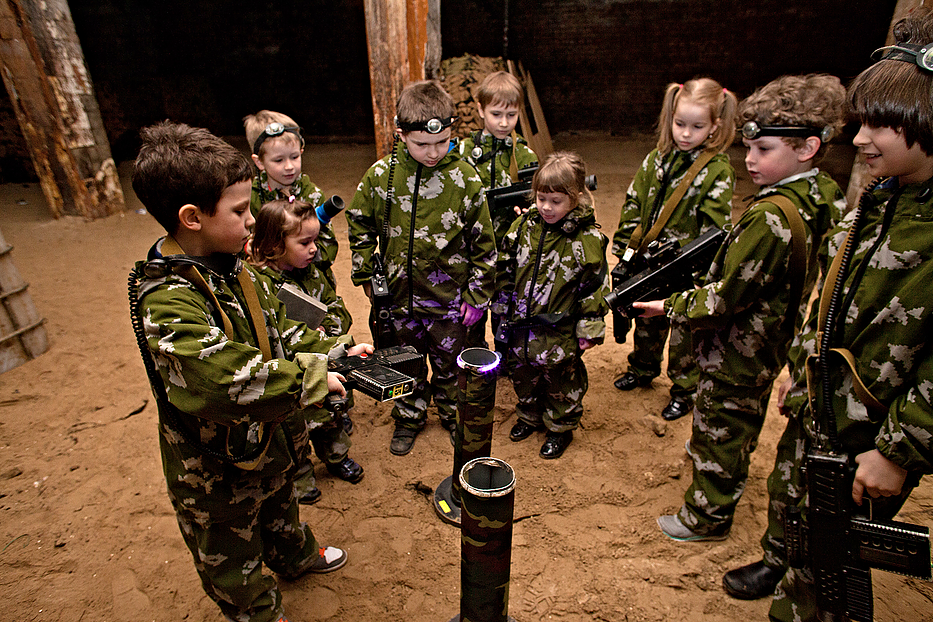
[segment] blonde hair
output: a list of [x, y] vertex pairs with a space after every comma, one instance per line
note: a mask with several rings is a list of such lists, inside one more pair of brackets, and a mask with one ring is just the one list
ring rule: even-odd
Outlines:
[[249, 263], [258, 267], [273, 265], [279, 261], [286, 253], [285, 242], [286, 238], [299, 232], [304, 222], [317, 219], [316, 211], [310, 203], [300, 200], [277, 199], [263, 204], [258, 213], [249, 247]]
[[455, 110], [452, 98], [437, 80], [425, 80], [409, 84], [401, 91], [397, 104], [396, 112], [398, 123], [414, 123], [425, 122], [433, 118], [444, 119], [454, 116]]
[[[269, 124], [278, 122], [287, 127], [298, 127], [298, 125], [292, 118], [285, 114], [269, 110], [262, 110], [254, 114], [245, 116], [243, 120], [248, 145], [250, 150]], [[263, 158], [266, 143], [275, 140], [294, 141], [301, 146], [301, 139], [297, 136], [289, 132], [286, 132], [281, 135], [268, 139], [260, 146], [259, 151], [256, 155]]]
[[674, 113], [679, 102], [684, 101], [707, 107], [712, 123], [719, 121], [719, 125], [705, 142], [705, 148], [721, 152], [731, 145], [735, 136], [735, 121], [738, 102], [737, 97], [716, 81], [709, 78], [698, 78], [685, 82], [684, 84], [672, 83], [667, 86], [658, 123], [659, 136], [657, 146], [660, 153], [666, 155], [672, 151], [674, 144], [672, 125]]
[[485, 108], [492, 104], [500, 104], [507, 106], [521, 107], [524, 102], [524, 93], [521, 85], [517, 78], [510, 73], [503, 71], [497, 71], [486, 76], [476, 91], [475, 97], [478, 104]]
[[[754, 120], [759, 126], [806, 126], [820, 128], [831, 126], [837, 134], [843, 126], [846, 94], [839, 78], [826, 74], [809, 74], [793, 76], [783, 76], [756, 90], [740, 104], [738, 116], [740, 125]], [[807, 139], [796, 137], [780, 137], [784, 142], [794, 148], [801, 148]], [[821, 157], [827, 147], [822, 144], [815, 157]]]
[[590, 206], [594, 205], [593, 196], [585, 182], [586, 176], [585, 165], [582, 159], [577, 153], [568, 151], [556, 151], [547, 156], [544, 162], [535, 173], [532, 182], [532, 193], [550, 193], [554, 192], [566, 194], [576, 203], [581, 203]]

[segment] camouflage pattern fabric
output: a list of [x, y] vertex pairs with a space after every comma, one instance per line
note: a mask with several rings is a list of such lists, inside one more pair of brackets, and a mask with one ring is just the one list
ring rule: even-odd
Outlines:
[[535, 207], [514, 223], [504, 238], [499, 271], [500, 276], [499, 296], [492, 310], [504, 316], [514, 325], [510, 335], [507, 361], [519, 401], [517, 409], [519, 417], [533, 425], [544, 424], [550, 431], [561, 432], [576, 428], [582, 414], [582, 400], [588, 387], [586, 372], [578, 342], [580, 338], [602, 343], [605, 336], [605, 315], [609, 309], [603, 297], [609, 292], [605, 252], [609, 240], [597, 229], [593, 207], [580, 204], [553, 226], [545, 223]]
[[[838, 358], [832, 357], [829, 382], [841, 448], [852, 456], [874, 449], [909, 472], [901, 496], [874, 501], [873, 514], [880, 519], [894, 516], [922, 475], [933, 473], [933, 405], [931, 401], [933, 358], [928, 337], [933, 329], [933, 310], [929, 303], [929, 284], [933, 278], [933, 205], [930, 182], [906, 186], [897, 201], [890, 227], [883, 232], [882, 222], [885, 205], [898, 187], [892, 178], [874, 190], [864, 203], [864, 219], [858, 231], [856, 252], [846, 273], [844, 296], [852, 296], [851, 304], [842, 310], [841, 335], [832, 346], [848, 348], [855, 357], [858, 375], [872, 394], [888, 408], [886, 413], [869, 412], [853, 390], [852, 373]], [[775, 507], [769, 509], [769, 528], [762, 543], [768, 556], [783, 556], [782, 533], [776, 530], [777, 503], [795, 502], [806, 512], [806, 483], [799, 475], [801, 460], [817, 437], [806, 391], [804, 360], [815, 351], [818, 321], [815, 308], [790, 353], [793, 387], [784, 403], [793, 413], [785, 436], [801, 449], [797, 452], [786, 452], [769, 479], [769, 491]], [[773, 620], [816, 620], [814, 587], [810, 572], [790, 569], [778, 588], [769, 614]], [[830, 239], [830, 252], [837, 253], [855, 216], [854, 209], [840, 224]], [[816, 375], [817, 408], [822, 410], [823, 394], [819, 384], [825, 380]], [[857, 284], [854, 276], [864, 267], [864, 274]]]
[[[216, 308], [192, 283], [177, 275], [143, 279], [140, 285], [141, 313], [150, 351], [164, 383], [172, 410], [159, 409], [160, 447], [168, 491], [185, 541], [191, 550], [206, 591], [229, 619], [256, 622], [274, 621], [281, 613], [280, 598], [273, 579], [260, 574], [263, 561], [274, 571], [287, 576], [317, 558], [317, 544], [308, 526], [299, 521], [291, 481], [308, 440], [301, 410], [322, 400], [327, 393], [326, 376], [327, 353], [337, 342], [286, 318], [282, 304], [274, 295], [271, 282], [243, 264], [256, 287], [274, 359], [264, 361], [255, 341], [237, 279], [202, 270], [203, 276], [232, 324], [233, 335], [225, 335]], [[260, 421], [271, 424], [267, 429], [273, 436], [267, 452], [255, 470], [243, 470], [216, 456], [244, 454], [260, 446], [258, 435]], [[150, 250], [149, 259], [159, 258], [161, 241]]]
[[[795, 326], [801, 322], [813, 284], [827, 264], [827, 233], [838, 219], [844, 200], [841, 190], [828, 176], [815, 169], [761, 190], [757, 195], [766, 199], [744, 212], [718, 253], [702, 288], [677, 294], [664, 301], [669, 317], [691, 324], [697, 362], [700, 369], [690, 449], [694, 464], [694, 476], [678, 518], [698, 534], [728, 528], [747, 479], [748, 457], [757, 444], [772, 383], [785, 362]], [[774, 192], [788, 197], [797, 205], [807, 233], [808, 269], [805, 276], [790, 273], [791, 233], [782, 212], [765, 197]], [[793, 322], [784, 322], [790, 297], [801, 279], [804, 284], [803, 294]]]
[[[643, 237], [655, 222], [664, 204], [684, 180], [690, 167], [704, 150], [698, 147], [688, 153], [675, 149], [665, 157], [656, 148], [648, 154], [629, 186], [620, 215], [619, 224], [612, 240], [612, 254], [621, 259], [637, 226], [641, 223]], [[726, 154], [717, 154], [696, 176], [682, 199], [671, 215], [659, 237], [677, 240], [683, 245], [693, 240], [712, 227], [723, 228], [730, 215], [735, 173]], [[673, 326], [664, 318], [634, 318], [633, 351], [628, 355], [629, 370], [641, 379], [660, 376], [664, 345], [670, 331], [668, 375], [673, 383], [671, 394], [687, 399], [694, 393], [698, 372], [693, 361], [693, 349], [689, 329], [675, 321]]]
[[[326, 198], [322, 190], [311, 181], [307, 174], [302, 174], [296, 182], [288, 189], [273, 189], [268, 180], [268, 174], [264, 171], [260, 171], [258, 175], [253, 179], [250, 206], [253, 217], [257, 216], [262, 205], [270, 201], [278, 199], [288, 199], [291, 195], [316, 207], [325, 202]], [[313, 262], [325, 275], [332, 287], [336, 290], [336, 279], [332, 271], [332, 267], [338, 253], [338, 244], [331, 222], [326, 225], [322, 223], [316, 243], [318, 250], [318, 255]]]

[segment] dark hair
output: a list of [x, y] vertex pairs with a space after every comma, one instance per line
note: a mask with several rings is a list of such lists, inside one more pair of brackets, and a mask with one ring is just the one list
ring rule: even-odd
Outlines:
[[165, 121], [141, 130], [142, 144], [134, 165], [132, 186], [140, 201], [169, 234], [175, 234], [179, 226], [178, 213], [181, 207], [188, 204], [194, 205], [207, 215], [213, 215], [224, 190], [238, 182], [252, 180], [251, 164], [245, 156], [229, 144], [202, 128], [194, 128], [184, 124]]
[[[933, 155], [933, 72], [922, 69], [914, 63], [893, 59], [882, 59], [859, 74], [849, 87], [848, 100], [850, 109], [860, 122], [872, 127], [886, 127], [902, 131], [908, 149], [916, 142], [927, 155]], [[927, 7], [919, 6], [894, 25], [893, 33], [896, 44], [910, 43], [924, 45], [933, 41], [933, 12]]]
[[318, 220], [314, 207], [309, 203], [299, 200], [290, 201], [285, 199], [278, 199], [263, 204], [259, 211], [249, 247], [249, 262], [258, 267], [274, 264], [285, 255], [285, 239], [301, 230], [302, 223], [309, 220]]

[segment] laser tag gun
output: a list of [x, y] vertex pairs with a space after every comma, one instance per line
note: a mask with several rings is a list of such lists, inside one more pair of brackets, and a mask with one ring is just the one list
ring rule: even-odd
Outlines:
[[340, 196], [334, 195], [326, 201], [315, 208], [316, 215], [322, 226], [327, 224], [345, 208], [345, 203]]
[[374, 346], [377, 350], [397, 346], [397, 339], [391, 317], [390, 309], [392, 302], [392, 296], [388, 288], [385, 269], [380, 253], [376, 252], [373, 256], [373, 274], [370, 281], [372, 296], [372, 309], [370, 319], [370, 325]]
[[[612, 309], [627, 318], [636, 317], [641, 312], [631, 306], [635, 302], [662, 299], [678, 291], [685, 291], [694, 287], [694, 273], [705, 273], [709, 268], [718, 250], [728, 235], [723, 229], [712, 228], [682, 248], [676, 240], [654, 240], [649, 244], [642, 260], [647, 267], [617, 285], [613, 281], [613, 291], [606, 296], [605, 300]], [[621, 272], [618, 278], [624, 278], [626, 272]]]
[[[524, 210], [532, 205], [533, 199], [531, 195], [532, 179], [539, 166], [531, 166], [518, 171], [519, 182], [509, 185], [487, 190], [486, 196], [491, 218], [503, 213], [514, 216], [514, 208], [518, 207]], [[587, 188], [592, 191], [597, 190], [597, 181], [595, 175], [586, 176], [585, 183]]]
[[871, 569], [875, 568], [931, 581], [931, 560], [929, 528], [896, 521], [872, 519], [861, 514], [850, 495], [856, 466], [849, 456], [817, 449], [808, 452], [804, 469], [808, 485], [808, 515], [805, 523], [797, 506], [786, 506], [784, 514], [785, 543], [790, 567], [810, 566], [814, 575], [821, 620], [824, 612], [860, 622], [873, 622], [873, 606]]
[[[347, 391], [356, 389], [381, 402], [409, 395], [413, 392], [417, 379], [424, 379], [426, 375], [425, 358], [413, 346], [396, 346], [376, 350], [370, 355], [342, 356], [328, 360], [328, 371], [340, 373], [347, 379], [343, 384]], [[347, 408], [347, 399], [331, 392], [325, 400], [325, 407], [335, 413], [344, 413]]]

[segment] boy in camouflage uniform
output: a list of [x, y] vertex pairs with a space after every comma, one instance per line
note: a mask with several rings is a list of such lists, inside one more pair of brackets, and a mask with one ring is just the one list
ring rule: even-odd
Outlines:
[[603, 342], [605, 334], [604, 316], [609, 310], [603, 296], [608, 292], [606, 250], [609, 241], [597, 228], [591, 194], [585, 185], [585, 166], [576, 153], [554, 152], [536, 172], [532, 185], [537, 204], [515, 221], [503, 240], [499, 294], [494, 310], [509, 322], [507, 362], [518, 399], [518, 420], [510, 432], [511, 441], [521, 441], [538, 429], [546, 428], [546, 439], [540, 450], [541, 458], [552, 459], [560, 457], [570, 443], [583, 413], [582, 401], [588, 387], [586, 368], [582, 360], [583, 351]]
[[[739, 118], [743, 124], [743, 141], [748, 149], [745, 162], [753, 181], [761, 186], [754, 202], [739, 219], [714, 260], [703, 288], [673, 295], [665, 301], [635, 304], [649, 312], [689, 321], [700, 371], [692, 433], [687, 449], [694, 463], [693, 478], [678, 514], [661, 516], [657, 521], [664, 534], [677, 541], [723, 540], [729, 533], [736, 506], [744, 490], [750, 458], [761, 429], [772, 384], [783, 365], [796, 326], [800, 325], [812, 287], [825, 260], [827, 232], [840, 217], [845, 198], [835, 181], [812, 166], [829, 135], [825, 128], [841, 127], [845, 92], [837, 78], [823, 75], [785, 76], [756, 91], [740, 105]], [[781, 197], [786, 197], [801, 219], [805, 241], [791, 233], [794, 224], [780, 208]], [[792, 244], [806, 242], [801, 267], [792, 262]]]
[[[252, 159], [259, 173], [253, 178], [250, 201], [250, 209], [254, 217], [258, 217], [261, 206], [273, 200], [293, 198], [307, 202], [316, 207], [325, 201], [323, 191], [310, 180], [309, 176], [301, 171], [304, 142], [300, 128], [290, 116], [273, 111], [263, 110], [243, 118], [247, 142], [252, 151]], [[338, 253], [338, 244], [331, 224], [322, 222], [318, 242], [319, 253], [315, 263], [336, 290], [336, 279], [331, 269]]]
[[[856, 78], [849, 90], [849, 105], [863, 124], [853, 142], [863, 154], [871, 174], [879, 178], [863, 195], [858, 209], [848, 213], [830, 239], [830, 254], [842, 253], [847, 232], [852, 232], [852, 251], [844, 262], [842, 287], [838, 290], [827, 280], [822, 296], [834, 296], [841, 303], [829, 325], [822, 321], [816, 305], [790, 353], [791, 376], [778, 398], [781, 409], [788, 417], [788, 425], [779, 443], [774, 470], [769, 478], [769, 526], [762, 539], [763, 560], [727, 572], [722, 582], [729, 594], [750, 600], [773, 594], [770, 620], [814, 622], [818, 619], [815, 588], [810, 569], [788, 569], [781, 516], [786, 505], [798, 505], [807, 516], [807, 482], [801, 467], [810, 448], [819, 440], [826, 446], [827, 416], [834, 416], [840, 449], [853, 457], [857, 466], [851, 492], [853, 500], [864, 507], [865, 496], [872, 497], [872, 515], [877, 519], [891, 519], [923, 475], [933, 473], [933, 405], [931, 401], [933, 311], [929, 303], [929, 285], [933, 278], [933, 112], [929, 106], [933, 85], [933, 70], [917, 66], [917, 50], [933, 39], [933, 14], [927, 9], [917, 9], [894, 26], [897, 49], [887, 49], [883, 58]], [[829, 353], [832, 348], [848, 348], [855, 360], [854, 372], [841, 357], [829, 354], [829, 378], [821, 378], [820, 365], [814, 365], [818, 350]], [[808, 360], [813, 373], [816, 414], [811, 411], [806, 375]], [[857, 373], [874, 403], [853, 385]], [[825, 404], [823, 382], [831, 383], [832, 404]], [[832, 324], [831, 337], [818, 347], [817, 340]]]
[[495, 283], [496, 246], [482, 184], [474, 168], [459, 157], [449, 146], [454, 107], [451, 98], [436, 81], [422, 81], [407, 86], [400, 95], [397, 110], [397, 141], [393, 153], [375, 163], [364, 176], [347, 211], [352, 259], [352, 280], [371, 297], [370, 279], [373, 275], [373, 254], [378, 252], [384, 260], [388, 287], [392, 297], [391, 316], [398, 343], [412, 346], [428, 356], [432, 369], [431, 380], [418, 382], [412, 395], [396, 400], [392, 413], [396, 425], [389, 451], [396, 455], [406, 455], [426, 422], [426, 409], [433, 396], [442, 425], [451, 432], [455, 429], [457, 395], [456, 384], [456, 357], [466, 345], [466, 328], [478, 322], [490, 301]]
[[[139, 290], [139, 311], [153, 364], [151, 380], [165, 389], [159, 401], [160, 447], [168, 490], [184, 540], [191, 551], [205, 591], [217, 603], [228, 620], [258, 622], [285, 620], [275, 579], [262, 573], [262, 565], [291, 580], [307, 572], [329, 572], [346, 564], [346, 553], [333, 547], [320, 547], [307, 524], [300, 522], [291, 480], [308, 439], [300, 410], [323, 400], [329, 391], [344, 392], [339, 375], [326, 372], [327, 355], [337, 342], [287, 318], [269, 283], [238, 259], [254, 220], [249, 210], [250, 163], [236, 150], [205, 130], [167, 122], [143, 130], [143, 142], [133, 173], [133, 188], [145, 206], [170, 235], [154, 244], [146, 262], [137, 263], [137, 274], [143, 274]], [[351, 352], [372, 351], [367, 345], [351, 348]], [[265, 325], [253, 326], [251, 310]]]
[[[498, 71], [488, 75], [479, 86], [475, 94], [479, 115], [484, 125], [483, 129], [475, 131], [458, 143], [459, 156], [475, 167], [486, 190], [512, 185], [516, 180], [511, 177], [520, 170], [537, 165], [538, 157], [523, 138], [514, 132], [519, 116], [519, 109], [524, 103], [524, 92], [516, 76], [504, 71]], [[512, 208], [490, 212], [497, 248], [501, 248], [502, 240], [516, 216]], [[471, 344], [484, 345], [486, 320], [484, 312], [484, 317], [469, 330]], [[492, 330], [495, 334], [502, 317], [493, 313]]]

